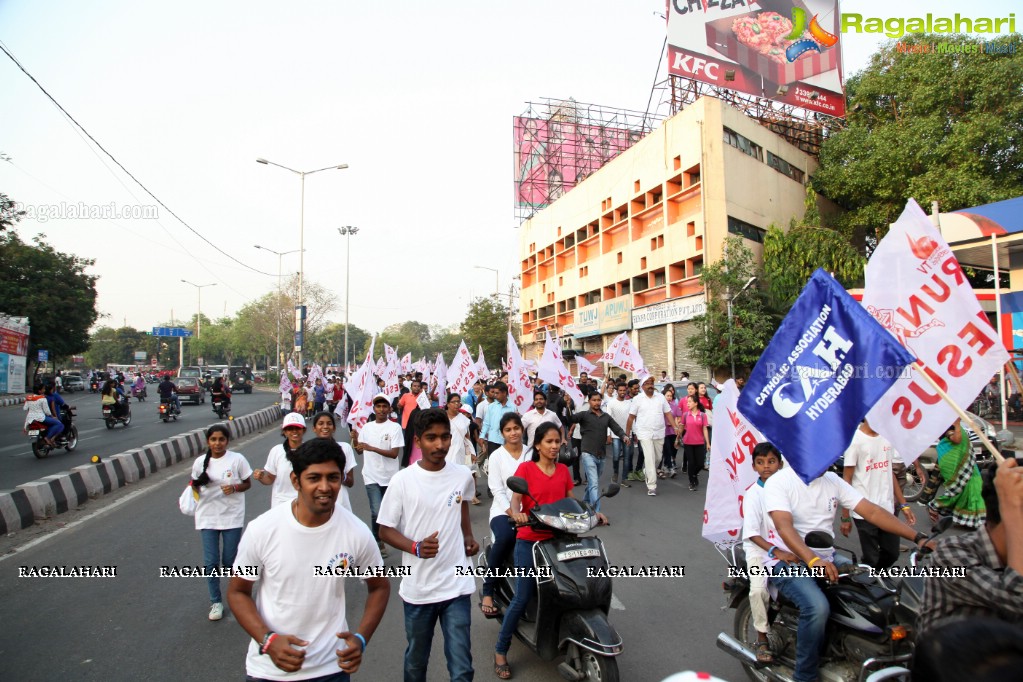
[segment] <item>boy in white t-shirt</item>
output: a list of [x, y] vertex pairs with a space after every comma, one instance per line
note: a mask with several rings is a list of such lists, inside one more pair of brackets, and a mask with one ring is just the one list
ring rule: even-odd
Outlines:
[[[341, 447], [331, 439], [316, 439], [304, 443], [293, 455], [291, 480], [298, 489], [298, 498], [289, 503], [278, 505], [251, 522], [242, 538], [228, 592], [229, 606], [243, 629], [251, 636], [246, 659], [247, 677], [264, 680], [310, 679], [341, 675], [344, 681], [359, 669], [364, 651], [384, 614], [390, 592], [388, 578], [372, 576], [372, 571], [384, 565], [367, 525], [337, 503], [346, 459]], [[349, 570], [365, 581], [369, 592], [358, 629], [351, 633], [346, 617], [346, 575], [337, 573]], [[252, 594], [255, 581], [261, 582], [255, 601]]]
[[404, 604], [407, 645], [404, 658], [404, 682], [425, 682], [434, 631], [439, 619], [444, 638], [449, 679], [455, 682], [467, 682], [473, 679], [470, 633], [471, 615], [470, 596], [476, 589], [469, 558], [478, 552], [479, 547], [472, 534], [468, 503], [474, 496], [474, 482], [467, 466], [445, 462], [451, 436], [449, 418], [443, 410], [433, 408], [420, 412], [414, 424], [414, 440], [423, 453], [419, 461], [394, 475], [382, 503], [378, 520], [381, 540], [403, 552], [403, 565], [409, 567], [409, 576], [402, 579], [399, 592]]
[[758, 635], [756, 654], [759, 663], [773, 663], [773, 655], [767, 635], [769, 625], [767, 612], [769, 603], [767, 564], [769, 559], [792, 563], [798, 563], [798, 557], [777, 545], [778, 540], [774, 525], [764, 507], [763, 487], [766, 481], [784, 465], [781, 454], [775, 446], [767, 441], [756, 445], [752, 453], [752, 465], [760, 478], [744, 492], [742, 508], [744, 513], [743, 536], [743, 548], [746, 556], [747, 574], [750, 585], [749, 598], [754, 627]]
[[373, 401], [374, 419], [366, 423], [361, 430], [355, 432], [356, 451], [364, 455], [363, 476], [369, 502], [371, 518], [371, 528], [384, 558], [388, 557], [379, 535], [378, 515], [383, 497], [393, 476], [398, 472], [401, 452], [404, 446], [404, 435], [400, 425], [390, 420], [391, 404], [386, 395], [378, 394]]

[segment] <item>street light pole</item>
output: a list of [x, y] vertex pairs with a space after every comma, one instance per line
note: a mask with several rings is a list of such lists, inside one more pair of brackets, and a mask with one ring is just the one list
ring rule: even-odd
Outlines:
[[216, 285], [216, 283], [198, 285], [186, 280], [182, 279], [182, 282], [196, 287], [198, 296], [197, 303], [197, 328], [196, 337], [201, 339], [201, 290], [202, 288]]
[[279, 372], [281, 364], [280, 343], [280, 303], [282, 296], [282, 261], [283, 255], [287, 255], [298, 252], [300, 250], [281, 252], [258, 245], [253, 245], [257, 249], [264, 250], [277, 255], [279, 260], [278, 273], [278, 294], [275, 314], [277, 325], [276, 351], [275, 362]]
[[757, 279], [757, 277], [750, 277], [744, 286], [734, 295], [729, 295], [727, 302], [728, 341], [728, 348], [731, 366], [731, 376], [734, 381], [735, 375], [735, 367], [733, 351], [733, 343], [732, 339], [733, 335], [733, 319], [732, 302], [752, 285]]
[[349, 315], [350, 287], [350, 237], [358, 232], [360, 228], [352, 226], [345, 226], [338, 229], [339, 234], [346, 238], [346, 287], [345, 310], [344, 343], [344, 371], [347, 372], [348, 362], [348, 347]]
[[[300, 233], [300, 260], [299, 283], [299, 298], [298, 305], [300, 309], [304, 308], [304, 190], [305, 176], [326, 170], [336, 169], [341, 170], [349, 168], [347, 163], [330, 166], [310, 171], [299, 171], [263, 158], [257, 158], [255, 162], [265, 165], [273, 165], [301, 176]], [[302, 366], [302, 351], [300, 347], [298, 357], [298, 362], [300, 369]]]
[[499, 270], [485, 266], [481, 266], [475, 265], [474, 268], [477, 269], [481, 269], [493, 271], [495, 274], [495, 295], [498, 296], [500, 295], [499, 282]]

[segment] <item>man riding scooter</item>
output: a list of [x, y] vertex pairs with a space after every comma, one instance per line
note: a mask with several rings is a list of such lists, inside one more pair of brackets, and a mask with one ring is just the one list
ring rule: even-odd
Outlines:
[[181, 405], [179, 397], [177, 395], [177, 386], [170, 380], [170, 376], [166, 375], [158, 385], [157, 389], [160, 396], [161, 402], [170, 403], [174, 404], [176, 412], [180, 414], [181, 410]]

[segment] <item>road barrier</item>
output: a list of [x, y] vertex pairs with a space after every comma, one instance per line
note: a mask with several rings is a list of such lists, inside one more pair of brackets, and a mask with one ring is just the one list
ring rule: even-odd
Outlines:
[[[194, 430], [132, 450], [110, 456], [96, 463], [78, 466], [71, 470], [19, 485], [13, 490], [0, 490], [0, 534], [5, 534], [32, 526], [36, 520], [43, 520], [84, 505], [87, 501], [143, 479], [161, 469], [206, 453], [206, 428]], [[232, 440], [280, 422], [280, 408], [275, 405], [224, 422], [231, 432]]]

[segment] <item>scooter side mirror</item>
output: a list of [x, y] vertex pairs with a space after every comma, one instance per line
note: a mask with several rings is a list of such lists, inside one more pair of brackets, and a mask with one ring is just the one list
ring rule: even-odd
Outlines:
[[528, 495], [529, 493], [527, 481], [524, 478], [516, 476], [511, 476], [506, 481], [507, 487], [515, 493], [522, 495]]
[[619, 492], [621, 488], [618, 483], [611, 483], [605, 491], [601, 496], [602, 497], [610, 498], [616, 496]]
[[946, 531], [955, 523], [951, 516], [942, 516], [932, 530], [932, 535], [937, 535]]

